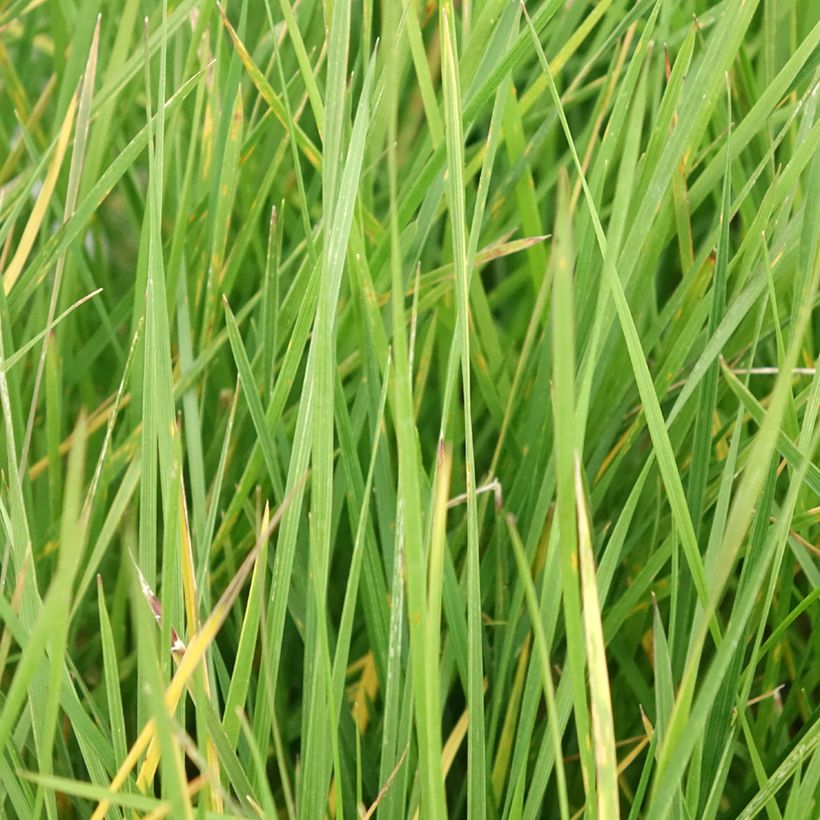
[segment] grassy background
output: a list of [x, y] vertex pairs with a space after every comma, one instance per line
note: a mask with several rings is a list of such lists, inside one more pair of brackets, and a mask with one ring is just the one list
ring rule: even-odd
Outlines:
[[820, 220], [819, 13], [810, 0], [665, 0], [393, 2], [6, 0], [0, 6], [0, 381], [2, 460], [0, 490], [0, 815], [15, 817], [263, 817], [680, 818], [816, 816], [820, 772], [820, 611], [817, 326]]

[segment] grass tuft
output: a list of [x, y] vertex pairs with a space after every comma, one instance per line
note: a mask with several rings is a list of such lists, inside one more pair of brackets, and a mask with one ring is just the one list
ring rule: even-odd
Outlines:
[[820, 773], [818, 598], [820, 571], [818, 308], [820, 304], [820, 22], [810, 0], [598, 0], [372, 1], [269, 0], [46, 3], [10, 0], [0, 10], [0, 817], [577, 818], [815, 817]]

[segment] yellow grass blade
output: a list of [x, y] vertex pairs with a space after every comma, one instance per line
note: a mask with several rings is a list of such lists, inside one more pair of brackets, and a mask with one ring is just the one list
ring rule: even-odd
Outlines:
[[[192, 638], [180, 660], [177, 670], [165, 693], [164, 700], [165, 707], [169, 714], [173, 712], [209, 646], [213, 642], [254, 565], [260, 549], [264, 545], [278, 524], [293, 495], [293, 491], [281, 504], [266, 530], [261, 533], [254, 547], [249, 553], [200, 630]], [[156, 734], [156, 722], [152, 717], [147, 722], [110, 784], [110, 791], [116, 791], [121, 787], [141, 756], [149, 747]], [[100, 801], [90, 820], [102, 820], [110, 807], [109, 801]], [[153, 773], [144, 766], [139, 775], [138, 783], [141, 787], [152, 779]]]
[[16, 251], [3, 276], [4, 294], [8, 295], [21, 273], [24, 267], [47, 212], [49, 203], [53, 194], [69, 141], [77, 108], [77, 97], [76, 92], [71, 99], [56, 144], [55, 153], [43, 184], [22, 235]]
[[585, 641], [588, 661], [592, 724], [597, 778], [598, 817], [616, 820], [619, 816], [619, 804], [614, 729], [611, 698], [599, 601], [591, 539], [580, 464], [576, 453], [575, 478], [578, 536]]

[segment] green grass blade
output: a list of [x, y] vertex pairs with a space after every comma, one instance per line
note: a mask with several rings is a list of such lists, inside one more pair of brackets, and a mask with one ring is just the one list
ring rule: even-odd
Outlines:
[[449, 190], [449, 201], [453, 234], [453, 254], [456, 278], [458, 351], [460, 355], [464, 412], [466, 488], [467, 494], [467, 590], [468, 666], [467, 710], [470, 717], [468, 729], [468, 811], [472, 817], [481, 818], [486, 817], [486, 769], [483, 684], [484, 675], [477, 507], [475, 491], [476, 481], [472, 418], [470, 351], [468, 310], [470, 273], [468, 269], [466, 220], [464, 203], [463, 154], [460, 83], [451, 5], [442, 5], [441, 28], [443, 40], [442, 59]]

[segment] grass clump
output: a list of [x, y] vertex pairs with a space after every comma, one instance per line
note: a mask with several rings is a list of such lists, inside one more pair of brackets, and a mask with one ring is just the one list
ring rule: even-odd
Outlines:
[[817, 327], [820, 227], [818, 16], [808, 0], [508, 2], [246, 2], [6, 2], [0, 12], [0, 402], [2, 562], [0, 566], [0, 814], [12, 817], [388, 817], [803, 818], [815, 815], [820, 780], [817, 615], [819, 523]]

